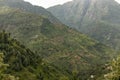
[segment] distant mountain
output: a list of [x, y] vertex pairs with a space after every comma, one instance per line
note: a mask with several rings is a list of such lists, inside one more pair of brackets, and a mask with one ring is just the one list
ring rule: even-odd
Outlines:
[[[113, 0], [73, 0], [73, 1], [66, 3], [62, 5], [55, 6], [50, 8], [48, 8], [48, 12], [49, 11], [55, 16], [62, 22], [65, 24], [71, 26], [69, 27], [75, 28], [81, 32], [86, 34], [106, 44], [115, 48], [120, 48], [120, 42], [119, 42], [120, 38], [119, 31], [120, 33], [120, 4]], [[118, 43], [119, 45], [119, 47], [118, 47]]]
[[[89, 76], [93, 74], [97, 77], [103, 73], [105, 73], [104, 69], [103, 68], [105, 64], [109, 61], [114, 52], [114, 50], [100, 43], [77, 31], [73, 29], [71, 29], [64, 25], [57, 25], [50, 22], [48, 18], [42, 17], [44, 16], [34, 14], [29, 12], [27, 12], [18, 8], [17, 9], [6, 6], [2, 6], [1, 8], [0, 6], [0, 30], [6, 30], [6, 32], [10, 32], [12, 37], [18, 40], [23, 44], [25, 45], [33, 51], [39, 53], [40, 56], [43, 57], [43, 61], [44, 61], [56, 66], [56, 68], [59, 67], [57, 68], [64, 71], [61, 71], [65, 74], [70, 73], [68, 74], [72, 74], [77, 77], [76, 78], [85, 80], [89, 78]], [[25, 55], [27, 56], [24, 57], [30, 57], [26, 54]], [[62, 75], [61, 73], [57, 75]], [[54, 80], [56, 79], [52, 79], [50, 80]], [[54, 74], [50, 74], [53, 75], [54, 77]]]
[[61, 24], [60, 21], [49, 12], [42, 7], [38, 6], [35, 6], [31, 4], [28, 2], [26, 2], [22, 0], [1, 0], [0, 2], [0, 6], [7, 6], [13, 8], [17, 8], [23, 10], [27, 12], [30, 12], [34, 14], [41, 15], [47, 18], [52, 22], [56, 24]]

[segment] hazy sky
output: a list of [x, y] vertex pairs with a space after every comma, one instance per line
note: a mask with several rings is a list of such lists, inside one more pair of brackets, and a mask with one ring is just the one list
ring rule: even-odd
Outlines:
[[120, 0], [114, 0], [117, 1], [119, 4], [120, 2]]
[[[48, 7], [60, 4], [64, 4], [66, 2], [71, 1], [73, 0], [24, 0], [27, 1], [33, 4], [33, 5], [37, 5], [41, 6], [45, 8], [49, 8]], [[118, 1], [120, 4], [120, 0], [115, 0]]]
[[53, 6], [59, 4], [63, 4], [69, 1], [73, 1], [71, 0], [25, 0], [23, 1], [27, 1], [33, 4], [33, 5], [37, 5], [41, 6], [45, 8], [47, 8], [51, 6]]

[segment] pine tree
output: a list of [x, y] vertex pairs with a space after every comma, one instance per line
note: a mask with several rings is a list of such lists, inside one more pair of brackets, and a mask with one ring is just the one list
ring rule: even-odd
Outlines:
[[0, 53], [0, 80], [18, 80], [18, 78], [16, 78], [13, 76], [9, 74], [6, 74], [4, 73], [7, 68], [9, 65], [8, 64], [4, 64], [3, 59], [4, 55], [3, 57], [3, 53]]

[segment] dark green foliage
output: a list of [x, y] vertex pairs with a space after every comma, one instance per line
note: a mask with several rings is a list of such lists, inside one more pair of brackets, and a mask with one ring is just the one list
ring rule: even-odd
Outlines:
[[59, 80], [61, 77], [71, 75], [71, 76], [73, 75], [66, 73], [65, 75], [64, 72], [66, 72], [61, 70], [58, 68], [57, 70], [57, 67], [53, 66], [42, 61], [42, 60], [39, 55], [34, 53], [30, 50], [25, 47], [26, 46], [19, 44], [21, 43], [16, 40], [17, 39], [12, 39], [9, 34], [4, 31], [2, 32], [0, 32], [0, 52], [3, 52], [5, 56], [4, 61], [6, 63], [10, 64], [6, 72], [6, 73], [10, 73], [14, 75], [19, 77], [20, 79], [21, 80], [57, 80], [55, 79]]
[[9, 69], [17, 71], [19, 71], [25, 67], [30, 66], [28, 65], [33, 65], [33, 66], [37, 64], [37, 62], [36, 64], [37, 54], [35, 54], [31, 51], [30, 50], [25, 48], [25, 46], [21, 45], [20, 42], [16, 41], [18, 40], [12, 39], [10, 38], [10, 34], [7, 34], [4, 30], [1, 34], [0, 32], [0, 52], [4, 52], [5, 57], [4, 60], [6, 63], [10, 64], [10, 65]]
[[0, 53], [0, 80], [19, 80], [19, 78], [15, 78], [15, 77], [9, 74], [5, 74], [5, 72], [7, 68], [9, 65], [8, 64], [4, 64], [4, 59], [3, 61], [4, 56], [3, 53]]

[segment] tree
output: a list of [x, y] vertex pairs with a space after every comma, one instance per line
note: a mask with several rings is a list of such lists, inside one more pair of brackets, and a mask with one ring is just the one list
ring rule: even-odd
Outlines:
[[4, 64], [3, 57], [4, 57], [2, 52], [1, 54], [0, 52], [0, 80], [18, 80], [18, 78], [16, 78], [13, 76], [9, 74], [6, 74], [4, 73], [7, 68], [9, 65], [8, 64]]
[[111, 70], [111, 72], [103, 76], [107, 79], [105, 80], [120, 80], [120, 55], [118, 58], [113, 60], [111, 64], [112, 65], [107, 68], [110, 70]]

